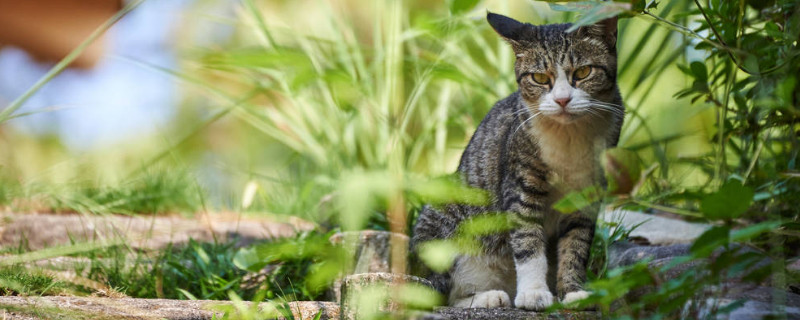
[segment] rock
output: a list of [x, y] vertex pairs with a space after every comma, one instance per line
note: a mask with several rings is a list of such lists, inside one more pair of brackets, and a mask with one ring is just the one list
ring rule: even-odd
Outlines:
[[338, 304], [333, 302], [311, 301], [296, 301], [287, 303], [288, 308], [292, 313], [294, 319], [315, 319], [319, 314], [321, 319], [340, 319], [340, 309]]
[[[156, 319], [185, 320], [221, 318], [224, 313], [221, 309], [231, 309], [233, 303], [229, 301], [144, 299], [123, 298], [119, 299], [83, 297], [29, 297], [7, 296], [0, 298], [0, 307], [10, 319], [122, 319]], [[321, 312], [320, 319], [339, 319], [339, 308], [335, 303], [329, 302], [302, 301], [300, 302], [291, 302], [285, 305], [295, 319], [313, 319]], [[281, 318], [275, 311], [273, 305], [268, 303], [261, 303], [258, 307], [266, 318]], [[253, 304], [245, 301], [244, 306], [249, 308]]]
[[486, 320], [512, 320], [535, 319], [539, 320], [552, 319], [578, 320], [581, 319], [601, 319], [600, 313], [592, 311], [561, 311], [548, 314], [523, 310], [514, 308], [466, 308], [442, 307], [434, 309], [434, 313], [430, 313], [420, 317], [418, 319], [431, 320], [455, 320], [459, 319]]
[[373, 315], [397, 312], [400, 308], [400, 302], [393, 295], [400, 291], [400, 288], [405, 285], [422, 285], [432, 289], [432, 284], [427, 280], [414, 276], [402, 274], [384, 273], [366, 273], [347, 276], [342, 280], [341, 293], [341, 309], [342, 319], [355, 319], [368, 318]]
[[0, 220], [0, 247], [16, 247], [22, 244], [29, 249], [36, 250], [48, 247], [71, 244], [76, 242], [95, 241], [124, 238], [127, 244], [136, 249], [160, 249], [170, 245], [186, 243], [191, 239], [202, 242], [237, 240], [237, 246], [244, 246], [259, 240], [291, 236], [301, 230], [311, 230], [314, 224], [297, 219], [281, 222], [274, 219], [258, 219], [246, 218], [233, 214], [199, 214], [193, 218], [186, 218], [178, 216], [135, 216], [72, 214], [4, 214]]
[[[800, 319], [800, 307], [796, 306], [784, 306], [782, 312], [776, 312], [774, 305], [768, 303], [753, 301], [746, 301], [743, 306], [736, 309], [729, 314], [725, 319], [734, 320], [766, 319], [772, 318], [775, 319], [779, 319], [784, 317], [787, 319]], [[735, 302], [730, 300], [719, 301], [721, 305], [726, 305]]]
[[[704, 317], [712, 310], [717, 310], [738, 301], [744, 301], [742, 305], [723, 317], [725, 319], [742, 320], [775, 318], [800, 319], [800, 295], [789, 292], [782, 291], [767, 287], [747, 285], [739, 283], [731, 283], [726, 285], [723, 291], [725, 295], [718, 299], [707, 299], [700, 309], [699, 316]], [[778, 298], [776, 294], [780, 294], [783, 297]]]
[[630, 234], [633, 237], [638, 237], [647, 239], [651, 245], [666, 245], [692, 243], [697, 238], [704, 232], [711, 227], [709, 224], [687, 222], [682, 220], [663, 217], [632, 211], [621, 210], [605, 211], [599, 218], [604, 221], [618, 223], [628, 230], [632, 230]]
[[788, 270], [796, 272], [800, 272], [800, 259], [798, 259], [788, 264], [787, 267]]
[[363, 231], [343, 232], [332, 235], [330, 241], [335, 245], [342, 245], [349, 253], [353, 255], [355, 263], [351, 268], [345, 271], [347, 274], [376, 273], [403, 273], [407, 270], [391, 270], [392, 252], [391, 248], [393, 244], [402, 246], [407, 248], [409, 240], [408, 236], [402, 234], [383, 231], [369, 230]]
[[[788, 290], [767, 287], [771, 281], [767, 280], [761, 285], [742, 283], [739, 278], [731, 277], [724, 283], [714, 286], [704, 287], [703, 290], [708, 296], [715, 297], [699, 302], [698, 314], [688, 316], [704, 318], [709, 314], [734, 302], [743, 301], [744, 305], [721, 317], [725, 319], [758, 319], [766, 317], [786, 318], [791, 319], [800, 319], [800, 295]], [[689, 254], [690, 244], [678, 244], [662, 246], [645, 246], [624, 242], [616, 242], [609, 249], [609, 268], [625, 266], [649, 259], [648, 266], [654, 269], [658, 269], [672, 263], [673, 258]], [[661, 274], [660, 278], [664, 281], [675, 279], [688, 270], [697, 270], [706, 260], [702, 259], [690, 261], [673, 266]], [[634, 300], [654, 290], [650, 285], [633, 290], [628, 293], [628, 298]], [[744, 275], [749, 270], [755, 270], [771, 263], [767, 258], [742, 271]], [[741, 246], [740, 252], [752, 251], [752, 248]], [[718, 249], [709, 259], [715, 259], [720, 253]], [[702, 277], [703, 273], [696, 275]], [[686, 310], [690, 309], [688, 304]]]
[[[786, 291], [764, 286], [758, 286], [749, 284], [737, 283], [729, 283], [723, 288], [725, 293], [724, 298], [731, 300], [745, 299], [749, 301], [761, 302], [771, 304], [778, 303], [783, 305], [796, 307], [800, 308], [800, 295]], [[779, 293], [782, 297], [776, 297]]]
[[690, 244], [679, 244], [663, 246], [648, 246], [638, 245], [627, 242], [614, 242], [609, 248], [609, 255], [608, 268], [611, 269], [618, 267], [630, 265], [647, 259], [656, 260], [669, 259], [680, 256], [689, 255]]
[[[408, 236], [402, 234], [383, 231], [369, 230], [360, 231], [342, 232], [332, 235], [329, 240], [333, 245], [342, 245], [352, 258], [353, 265], [345, 268], [343, 275], [374, 273], [406, 273], [406, 268], [401, 268], [404, 270], [392, 270], [392, 245], [399, 245], [400, 252], [404, 253], [404, 260], [407, 251], [409, 240]], [[331, 289], [332, 301], [341, 301], [341, 281], [337, 280], [333, 285]]]

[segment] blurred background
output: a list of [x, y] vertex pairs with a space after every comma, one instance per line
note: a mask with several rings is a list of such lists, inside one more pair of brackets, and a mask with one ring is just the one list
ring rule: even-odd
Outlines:
[[[319, 204], [346, 185], [338, 183], [343, 176], [379, 180], [369, 175], [402, 172], [405, 180], [452, 174], [472, 132], [494, 102], [514, 91], [512, 53], [483, 21], [486, 9], [536, 24], [569, 21], [574, 13], [553, 11], [546, 3], [530, 1], [494, 1], [432, 4], [424, 1], [391, 2], [325, 1], [250, 1], [172, 0], [142, 2], [107, 31], [71, 64], [32, 95], [0, 128], [0, 169], [5, 180], [5, 205], [14, 210], [109, 210], [82, 190], [111, 189], [138, 183], [146, 190], [148, 181], [179, 171], [182, 178], [167, 178], [164, 197], [187, 197], [182, 206], [159, 208], [164, 211], [242, 210], [245, 189], [258, 191], [247, 209], [314, 217], [326, 214]], [[681, 35], [633, 17], [620, 22], [620, 85], [629, 113], [619, 145], [635, 148], [646, 167], [664, 157], [691, 158], [708, 153], [714, 111], [672, 96], [689, 82], [675, 63], [693, 56]], [[0, 22], [0, 101], [5, 105], [24, 94], [37, 80], [126, 3], [110, 1], [43, 1], [34, 3], [2, 0]], [[674, 163], [662, 176], [690, 187], [708, 178], [690, 166]], [[667, 3], [657, 11], [665, 17], [681, 13], [683, 4]], [[656, 152], [651, 148], [653, 140], [667, 143]], [[116, 210], [130, 210], [121, 204]]]

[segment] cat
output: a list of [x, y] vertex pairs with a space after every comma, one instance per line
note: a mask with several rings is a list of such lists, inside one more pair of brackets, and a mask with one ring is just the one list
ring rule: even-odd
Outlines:
[[447, 295], [449, 305], [459, 307], [513, 307], [530, 310], [543, 310], [553, 303], [554, 295], [567, 304], [590, 296], [583, 288], [598, 206], [567, 214], [553, 210], [551, 205], [570, 192], [604, 183], [599, 158], [605, 149], [616, 146], [624, 116], [624, 108], [616, 81], [617, 61], [617, 19], [611, 18], [567, 33], [572, 24], [530, 25], [495, 13], [487, 13], [487, 19], [492, 28], [510, 44], [516, 56], [515, 71], [518, 90], [495, 104], [477, 128], [461, 158], [458, 173], [465, 184], [483, 189], [492, 196], [490, 204], [482, 206], [459, 204], [424, 206], [413, 229], [412, 250], [416, 251], [428, 241], [452, 238], [462, 220], [491, 212], [506, 212], [512, 224], [511, 230], [480, 238], [483, 249], [477, 255], [461, 254], [447, 273], [427, 275], [438, 290]]

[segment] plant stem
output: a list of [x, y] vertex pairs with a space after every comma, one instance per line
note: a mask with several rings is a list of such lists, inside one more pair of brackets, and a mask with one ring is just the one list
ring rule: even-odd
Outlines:
[[675, 31], [685, 34], [707, 43], [718, 49], [728, 51], [733, 50], [732, 48], [722, 45], [715, 41], [710, 40], [683, 26], [679, 25], [675, 23], [653, 14], [648, 11], [644, 11], [643, 13], [648, 16], [663, 24], [665, 24]]
[[664, 206], [640, 200], [634, 199], [633, 198], [632, 202], [637, 204], [659, 210], [671, 213], [693, 217], [701, 218], [704, 216], [700, 213], [682, 209]]

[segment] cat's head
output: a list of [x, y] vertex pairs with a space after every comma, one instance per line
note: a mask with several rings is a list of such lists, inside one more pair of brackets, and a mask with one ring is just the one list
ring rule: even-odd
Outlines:
[[617, 33], [616, 18], [609, 19], [594, 25], [581, 27], [571, 33], [566, 31], [572, 24], [556, 24], [536, 26], [520, 22], [508, 17], [488, 12], [487, 20], [497, 33], [510, 43], [516, 56], [515, 73], [521, 96], [532, 112], [561, 123], [576, 123], [580, 119], [586, 119], [598, 117], [609, 118], [621, 113], [622, 108], [616, 82], [617, 60], [616, 45]]

